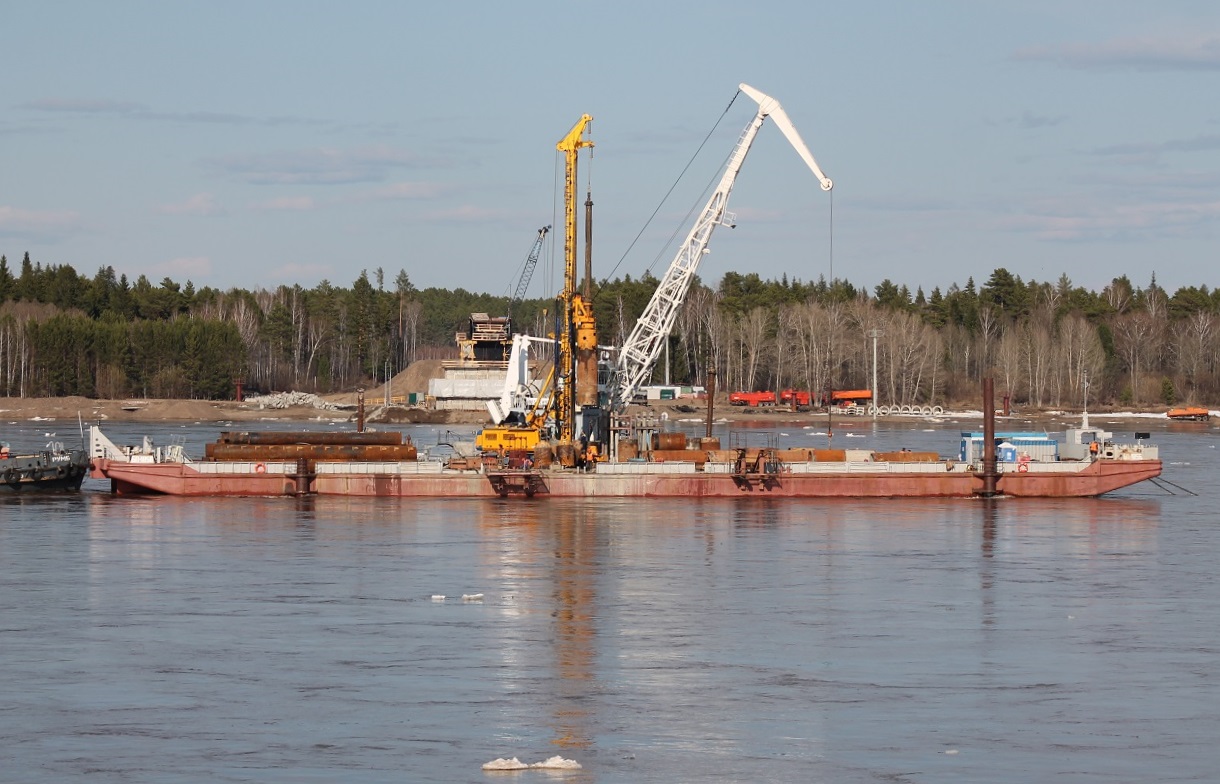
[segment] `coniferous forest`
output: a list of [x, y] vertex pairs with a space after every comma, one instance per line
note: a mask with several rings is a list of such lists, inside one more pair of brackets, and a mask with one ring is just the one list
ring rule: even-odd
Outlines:
[[[680, 313], [667, 351], [670, 382], [704, 384], [708, 367], [716, 368], [719, 390], [870, 388], [875, 366], [880, 402], [891, 405], [940, 404], [977, 400], [980, 379], [989, 375], [1014, 404], [1035, 408], [1078, 408], [1085, 403], [1133, 406], [1204, 404], [1220, 399], [1220, 293], [1199, 285], [1168, 292], [1158, 286], [1154, 275], [1141, 286], [1121, 276], [1098, 292], [1075, 286], [1065, 275], [1055, 282], [1028, 282], [1000, 267], [981, 283], [972, 279], [930, 292], [885, 280], [868, 292], [841, 280], [807, 283], [728, 272], [715, 287], [695, 282]], [[191, 282], [129, 280], [108, 266], [87, 277], [68, 265], [41, 265], [26, 254], [16, 270], [0, 255], [0, 395], [232, 399], [238, 378], [248, 390], [333, 392], [378, 384], [419, 359], [456, 358], [455, 332], [465, 331], [469, 313], [507, 314], [508, 298], [456, 289], [415, 289], [404, 270], [389, 282], [381, 269], [360, 272], [346, 288], [324, 281], [311, 288], [284, 284], [273, 290], [195, 288]], [[594, 307], [603, 344], [620, 345], [643, 310], [658, 281], [628, 277], [595, 283]], [[554, 332], [554, 300], [538, 299], [512, 304], [515, 328], [538, 336]]]

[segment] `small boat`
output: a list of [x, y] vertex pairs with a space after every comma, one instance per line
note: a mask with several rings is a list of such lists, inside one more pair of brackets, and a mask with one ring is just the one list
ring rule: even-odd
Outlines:
[[78, 491], [90, 467], [89, 455], [85, 449], [65, 449], [61, 442], [52, 442], [42, 451], [25, 454], [10, 454], [7, 445], [0, 447], [0, 492]]
[[1209, 421], [1210, 417], [1210, 410], [1204, 407], [1192, 406], [1170, 409], [1165, 415], [1170, 419], [1180, 421]]

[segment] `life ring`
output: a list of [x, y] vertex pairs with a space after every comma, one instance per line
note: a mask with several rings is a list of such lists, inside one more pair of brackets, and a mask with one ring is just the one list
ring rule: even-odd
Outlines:
[[266, 468], [265, 464], [260, 462], [254, 466], [254, 471], [261, 474], [266, 472]]
[[1017, 468], [1017, 472], [1024, 473], [1028, 471], [1028, 463], [1018, 463]]
[[3, 478], [4, 482], [12, 484], [18, 482], [20, 479], [20, 474], [17, 469], [9, 469], [4, 473]]

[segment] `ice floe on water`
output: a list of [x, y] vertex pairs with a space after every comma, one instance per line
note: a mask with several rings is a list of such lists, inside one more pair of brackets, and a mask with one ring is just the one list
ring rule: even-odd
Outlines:
[[543, 761], [530, 764], [523, 763], [516, 757], [507, 759], [499, 758], [481, 765], [483, 770], [497, 770], [510, 771], [532, 769], [563, 770], [575, 770], [582, 769], [581, 763], [555, 755]]

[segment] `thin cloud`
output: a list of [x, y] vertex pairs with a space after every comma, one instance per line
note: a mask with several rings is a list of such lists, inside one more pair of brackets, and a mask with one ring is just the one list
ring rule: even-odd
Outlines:
[[427, 198], [436, 198], [445, 192], [446, 188], [440, 184], [427, 182], [396, 182], [358, 194], [355, 198], [360, 200], [375, 201], [409, 200]]
[[495, 210], [469, 205], [464, 205], [452, 209], [435, 211], [424, 213], [421, 217], [424, 221], [431, 222], [460, 224], [500, 220], [508, 216], [504, 210]]
[[0, 206], [0, 235], [29, 238], [48, 239], [56, 239], [64, 235], [77, 232], [82, 228], [79, 214], [72, 211], [48, 211], [26, 210], [9, 206]]
[[1157, 142], [1135, 143], [1112, 145], [1095, 149], [1093, 154], [1105, 156], [1115, 155], [1128, 156], [1154, 155], [1169, 152], [1194, 152], [1220, 150], [1220, 134], [1196, 136], [1186, 139], [1180, 139]]
[[947, 212], [959, 209], [959, 206], [949, 201], [922, 195], [916, 196], [891, 196], [861, 197], [853, 202], [862, 209], [880, 211], [878, 212], [915, 213]]
[[308, 211], [328, 207], [355, 204], [365, 204], [379, 202], [428, 199], [435, 199], [453, 189], [440, 184], [427, 182], [400, 182], [360, 191], [336, 199], [318, 200], [309, 196], [286, 196], [250, 204], [250, 209], [258, 211]]
[[306, 196], [298, 196], [294, 197], [282, 197], [250, 205], [250, 209], [262, 211], [309, 211], [317, 208], [317, 204], [313, 198]]
[[328, 279], [333, 276], [333, 270], [330, 266], [323, 264], [306, 264], [289, 262], [268, 270], [263, 279], [275, 281], [298, 280]]
[[280, 115], [268, 117], [260, 117], [233, 113], [204, 110], [176, 111], [155, 110], [141, 103], [106, 99], [82, 99], [48, 98], [21, 103], [17, 107], [25, 110], [63, 115], [71, 114], [104, 116], [117, 116], [135, 121], [168, 122], [220, 125], [261, 125], [271, 127], [298, 125], [320, 126], [333, 125], [332, 121], [319, 119]]
[[1061, 124], [1065, 122], [1067, 118], [1063, 115], [1038, 115], [1026, 110], [1015, 121], [1016, 126], [1023, 129], [1031, 130], [1048, 127], [1053, 127]]
[[128, 115], [146, 110], [143, 105], [133, 102], [98, 99], [53, 99], [29, 101], [18, 106], [23, 109], [46, 112], [59, 113], [107, 114]]
[[1096, 43], [1078, 43], [1029, 47], [1014, 52], [1013, 59], [1027, 61], [1047, 61], [1064, 68], [1079, 69], [1131, 70], [1152, 71], [1203, 71], [1220, 70], [1220, 37], [1196, 37], [1191, 38], [1125, 39]]
[[1184, 235], [1187, 231], [1220, 219], [1220, 202], [1171, 202], [1173, 203], [1122, 205], [1111, 208], [1058, 212], [1049, 210], [1042, 214], [1030, 214], [1005, 221], [1008, 228], [1031, 232], [1040, 240], [1073, 242], [1107, 240], [1149, 240]]
[[188, 278], [201, 278], [211, 275], [213, 270], [210, 258], [206, 256], [185, 256], [171, 259], [165, 262], [153, 265], [152, 270], [156, 275], [163, 275], [175, 279]]
[[185, 215], [208, 216], [224, 214], [224, 210], [216, 204], [210, 193], [199, 193], [189, 198], [183, 203], [162, 205], [156, 209], [159, 213], [172, 215]]
[[415, 168], [436, 165], [433, 161], [387, 146], [374, 146], [350, 150], [322, 148], [309, 150], [249, 155], [235, 155], [206, 159], [205, 164], [216, 171], [252, 184], [298, 185], [303, 184], [326, 185], [383, 181], [391, 170], [402, 168]]

